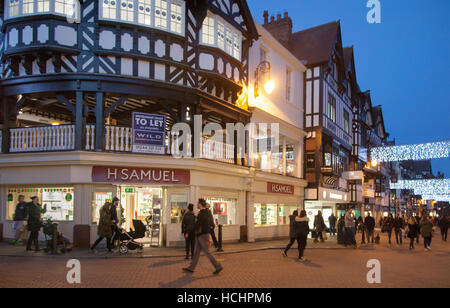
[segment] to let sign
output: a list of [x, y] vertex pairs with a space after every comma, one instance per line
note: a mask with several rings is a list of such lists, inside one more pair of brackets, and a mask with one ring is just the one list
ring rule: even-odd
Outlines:
[[92, 170], [92, 181], [98, 183], [119, 183], [138, 184], [161, 185], [190, 185], [190, 170], [174, 169], [142, 168], [111, 167], [98, 166], [94, 166]]
[[132, 122], [133, 120], [132, 128], [133, 132], [132, 151], [136, 153], [155, 154], [165, 154], [165, 139], [166, 117], [163, 115], [150, 114], [134, 112]]
[[293, 195], [294, 193], [294, 186], [290, 185], [279, 184], [275, 183], [268, 183], [268, 192], [271, 193], [282, 194]]

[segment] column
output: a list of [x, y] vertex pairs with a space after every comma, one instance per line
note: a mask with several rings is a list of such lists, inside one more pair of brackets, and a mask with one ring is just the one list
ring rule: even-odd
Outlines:
[[2, 98], [2, 112], [3, 116], [2, 137], [1, 151], [0, 152], [4, 153], [8, 153], [9, 151], [9, 135], [8, 124], [9, 116], [8, 118], [9, 113], [8, 102], [5, 98]]
[[83, 149], [83, 136], [85, 121], [83, 113], [83, 92], [77, 90], [76, 95], [76, 117], [75, 138], [75, 150], [79, 151]]
[[248, 242], [250, 243], [255, 242], [255, 236], [254, 217], [254, 204], [255, 194], [251, 192], [247, 192], [247, 234]]
[[304, 144], [302, 139], [299, 144], [295, 147], [294, 152], [294, 160], [296, 164], [295, 176], [299, 178], [303, 178], [304, 172], [303, 173], [304, 155]]
[[286, 175], [287, 165], [287, 158], [286, 139], [284, 136], [282, 139], [282, 174], [285, 175]]
[[103, 94], [102, 92], [98, 92], [96, 95], [96, 119], [95, 140], [95, 151], [100, 152], [104, 151], [103, 150], [104, 130], [104, 118], [103, 109], [104, 105]]

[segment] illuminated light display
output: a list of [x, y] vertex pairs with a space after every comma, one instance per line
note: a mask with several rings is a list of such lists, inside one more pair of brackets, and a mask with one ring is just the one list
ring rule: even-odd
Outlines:
[[450, 179], [430, 179], [428, 180], [402, 180], [395, 183], [390, 183], [390, 189], [409, 190], [413, 190], [415, 195], [421, 195], [424, 200], [447, 201], [450, 199]]
[[450, 141], [444, 141], [442, 142], [438, 142], [422, 144], [411, 145], [395, 146], [383, 147], [375, 148], [371, 149], [370, 155], [371, 159], [380, 162], [387, 162], [402, 161], [413, 160], [415, 161], [420, 160], [437, 159], [442, 158], [446, 158], [450, 157]]

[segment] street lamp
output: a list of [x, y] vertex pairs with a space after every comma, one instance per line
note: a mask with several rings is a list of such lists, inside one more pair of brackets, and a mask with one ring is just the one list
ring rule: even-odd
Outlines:
[[267, 94], [271, 94], [274, 90], [275, 88], [275, 84], [271, 79], [270, 73], [271, 69], [271, 63], [267, 61], [262, 61], [257, 67], [255, 73], [255, 89], [254, 91], [256, 99], [259, 95], [260, 81], [261, 77], [266, 75], [267, 73], [267, 79], [262, 81], [264, 89]]

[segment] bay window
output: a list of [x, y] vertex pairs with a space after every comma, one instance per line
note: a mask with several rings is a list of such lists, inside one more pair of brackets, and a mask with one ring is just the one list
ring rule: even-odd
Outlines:
[[232, 26], [227, 23], [220, 17], [209, 14], [205, 19], [202, 26], [201, 35], [201, 43], [205, 45], [217, 47], [236, 59], [241, 60], [242, 46], [242, 34], [236, 29]]
[[100, 19], [107, 20], [118, 20], [122, 22], [131, 23], [156, 28], [177, 34], [184, 35], [185, 13], [185, 1], [177, 0], [118, 0], [98, 0], [102, 2], [100, 14]]
[[[28, 15], [46, 14], [46, 13], [58, 15], [62, 15], [69, 18], [74, 19], [78, 19], [79, 15], [80, 6], [78, 0], [5, 0], [5, 8], [7, 13], [5, 19], [13, 18]], [[110, 0], [105, 0], [106, 3]]]

